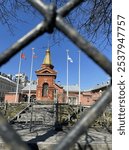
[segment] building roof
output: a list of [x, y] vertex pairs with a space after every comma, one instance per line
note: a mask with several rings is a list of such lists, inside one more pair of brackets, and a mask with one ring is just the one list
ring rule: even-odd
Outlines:
[[12, 83], [16, 85], [16, 82], [15, 82], [7, 77], [5, 77], [1, 75], [0, 74], [0, 78], [7, 81]]
[[[69, 85], [68, 87], [68, 91], [74, 92], [78, 92], [79, 90], [79, 86], [77, 85]], [[67, 90], [67, 86], [65, 86], [67, 85], [63, 86], [63, 88], [66, 92]]]
[[110, 81], [107, 82], [102, 84], [99, 84], [92, 88], [90, 88], [87, 90], [84, 91], [91, 91], [98, 90], [102, 88], [106, 87], [110, 85]]
[[[97, 90], [108, 86], [110, 85], [110, 82], [106, 82], [108, 83], [104, 83], [96, 86], [87, 90], [84, 90], [85, 92]], [[69, 85], [68, 90], [70, 92], [78, 92], [79, 90], [79, 86], [77, 85]], [[36, 84], [32, 84], [31, 86], [31, 90], [34, 91], [36, 91], [36, 87], [37, 85]], [[28, 85], [21, 90], [23, 91], [29, 91], [29, 85]], [[67, 86], [66, 85], [62, 86], [64, 85], [59, 85], [56, 83], [58, 86], [63, 87], [64, 90], [67, 91]]]
[[[32, 84], [31, 86], [31, 90], [34, 91], [36, 91], [36, 87], [37, 85], [36, 84]], [[29, 91], [30, 85], [28, 85], [21, 90], [23, 91]]]
[[[77, 85], [69, 85], [69, 91], [73, 92], [77, 92], [79, 90], [79, 86]], [[36, 91], [36, 87], [37, 85], [36, 84], [32, 84], [31, 86], [31, 90]], [[29, 85], [28, 85], [21, 90], [23, 91], [28, 91], [29, 89]], [[59, 87], [63, 87], [64, 90], [67, 91], [67, 86], [61, 86]]]

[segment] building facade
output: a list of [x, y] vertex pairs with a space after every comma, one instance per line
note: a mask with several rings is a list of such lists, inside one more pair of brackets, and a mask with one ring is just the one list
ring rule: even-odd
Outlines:
[[45, 57], [43, 63], [44, 64], [42, 64], [40, 69], [36, 71], [37, 79], [36, 97], [36, 100], [40, 101], [45, 100], [52, 100], [54, 99], [55, 85], [55, 81], [57, 73], [53, 68], [55, 67], [52, 64], [50, 54], [50, 49], [48, 49], [47, 48]]
[[16, 90], [16, 82], [13, 81], [12, 78], [9, 78], [11, 77], [5, 74], [0, 74], [0, 100], [1, 102], [4, 101], [5, 97], [5, 94], [8, 92], [15, 92]]
[[13, 77], [15, 80], [16, 83], [18, 80], [19, 77], [19, 85], [22, 85], [24, 88], [26, 86], [28, 82], [28, 78], [26, 74], [25, 73], [21, 73], [19, 74], [15, 74], [15, 76]]
[[[50, 51], [49, 47], [46, 51], [46, 53], [42, 64], [41, 65], [40, 69], [35, 71], [35, 72], [37, 76], [37, 81], [35, 85], [35, 83], [30, 85], [30, 84], [23, 88], [21, 93], [22, 95], [22, 100], [20, 97], [19, 101], [28, 101], [29, 93], [30, 93], [30, 97], [31, 101], [34, 100], [35, 100], [38, 102], [50, 102], [54, 103], [54, 101], [58, 99], [58, 102], [61, 103], [68, 103], [72, 105], [76, 105], [80, 104], [88, 106], [90, 106], [94, 104], [102, 94], [105, 90], [110, 84], [111, 83], [107, 83], [99, 85], [93, 88], [88, 90], [84, 90], [80, 91], [80, 101], [79, 98], [79, 86], [77, 85], [69, 85], [68, 90], [68, 99], [67, 96], [67, 86], [63, 86], [56, 83], [55, 80], [57, 76], [57, 72], [54, 70], [54, 66], [52, 64], [50, 52]], [[29, 89], [30, 90], [32, 91], [29, 92]], [[9, 100], [8, 102], [10, 102]]]

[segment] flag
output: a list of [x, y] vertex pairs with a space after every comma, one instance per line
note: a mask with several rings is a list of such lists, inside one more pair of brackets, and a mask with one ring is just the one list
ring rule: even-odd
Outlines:
[[36, 56], [35, 52], [33, 52], [33, 58], [37, 58], [37, 54]]
[[73, 63], [73, 61], [71, 57], [70, 58], [68, 54], [68, 59], [67, 57], [68, 61], [71, 61], [69, 62]]
[[26, 58], [24, 53], [22, 51], [21, 56], [21, 58], [24, 59]]

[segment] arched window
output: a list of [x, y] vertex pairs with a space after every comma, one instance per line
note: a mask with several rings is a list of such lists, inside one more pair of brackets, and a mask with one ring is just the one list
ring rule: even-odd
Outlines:
[[42, 96], [47, 96], [48, 94], [48, 83], [44, 83], [42, 87]]

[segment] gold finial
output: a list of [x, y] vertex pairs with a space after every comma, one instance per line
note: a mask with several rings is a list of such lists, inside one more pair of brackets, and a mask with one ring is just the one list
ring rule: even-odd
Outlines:
[[52, 65], [52, 63], [50, 53], [50, 48], [48, 47], [47, 51], [46, 49], [46, 54], [44, 59], [43, 64], [48, 65]]

